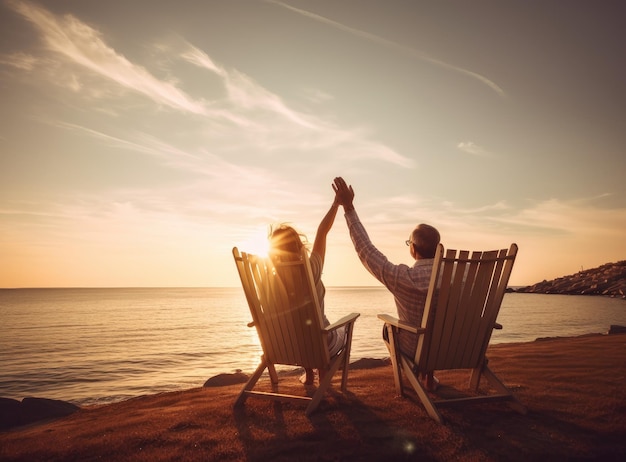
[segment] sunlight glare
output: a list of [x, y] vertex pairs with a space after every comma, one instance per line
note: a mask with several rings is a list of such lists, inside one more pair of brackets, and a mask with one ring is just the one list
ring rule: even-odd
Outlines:
[[253, 254], [262, 257], [267, 257], [269, 250], [269, 241], [267, 237], [267, 231], [263, 229], [259, 229], [250, 236], [247, 240], [242, 243], [241, 247], [241, 251]]

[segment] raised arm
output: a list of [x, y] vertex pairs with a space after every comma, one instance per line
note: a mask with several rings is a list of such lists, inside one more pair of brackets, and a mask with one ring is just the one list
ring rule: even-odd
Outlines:
[[316, 235], [312, 251], [316, 253], [320, 256], [323, 265], [325, 257], [327, 236], [334, 222], [339, 205], [336, 196], [330, 208], [320, 223]]

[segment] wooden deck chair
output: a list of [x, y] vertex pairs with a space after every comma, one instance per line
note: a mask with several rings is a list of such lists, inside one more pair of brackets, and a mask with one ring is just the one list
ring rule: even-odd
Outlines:
[[[494, 328], [502, 328], [496, 320], [517, 253], [517, 245], [513, 244], [507, 249], [488, 251], [464, 251], [447, 250], [444, 257], [444, 246], [439, 244], [435, 257], [421, 327], [410, 326], [389, 315], [378, 315], [385, 323], [388, 335], [396, 390], [399, 395], [404, 395], [402, 376], [403, 372], [431, 417], [442, 424], [443, 419], [437, 408], [448, 405], [499, 400], [507, 400], [519, 413], [526, 413], [525, 409], [487, 365], [486, 351]], [[427, 379], [436, 371], [466, 369], [471, 370], [469, 386], [474, 395], [452, 399], [430, 398]], [[397, 335], [402, 329], [418, 335], [417, 348], [414, 357], [408, 357], [400, 351]], [[481, 377], [485, 377], [493, 390], [479, 394], [478, 389]]]
[[[354, 323], [360, 314], [354, 312], [325, 328], [306, 248], [303, 248], [299, 260], [274, 264], [270, 259], [241, 252], [235, 246], [233, 254], [253, 320], [248, 326], [256, 328], [263, 352], [259, 365], [235, 401], [235, 407], [242, 405], [248, 397], [252, 396], [284, 401], [308, 402], [305, 414], [310, 415], [317, 408], [338, 369], [342, 369], [341, 391], [346, 392], [350, 353]], [[319, 370], [320, 383], [312, 397], [278, 393], [278, 376], [274, 365], [290, 365]], [[331, 358], [326, 340], [328, 333], [345, 325], [345, 343], [339, 352]], [[267, 367], [272, 385], [272, 392], [253, 391], [254, 387]]]

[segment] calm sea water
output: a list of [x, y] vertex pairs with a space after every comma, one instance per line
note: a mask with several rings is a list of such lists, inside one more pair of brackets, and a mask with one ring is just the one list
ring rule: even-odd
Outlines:
[[[250, 374], [258, 363], [260, 349], [255, 329], [246, 327], [250, 317], [243, 293], [240, 288], [150, 288], [120, 289], [0, 289], [0, 397], [20, 399], [27, 396], [44, 397], [69, 401], [83, 405], [117, 401], [140, 395], [202, 386], [206, 379], [220, 373], [241, 370]], [[611, 324], [626, 325], [626, 301], [601, 297], [524, 294], [506, 294], [498, 320], [505, 328], [494, 332], [492, 343], [531, 341], [539, 337], [568, 336], [607, 331]], [[328, 288], [325, 302], [328, 318], [333, 321], [350, 312], [361, 312], [354, 333], [352, 360], [365, 357], [380, 358], [387, 356], [387, 351], [380, 337], [382, 324], [375, 316], [379, 313], [396, 314], [393, 300], [385, 288]]]

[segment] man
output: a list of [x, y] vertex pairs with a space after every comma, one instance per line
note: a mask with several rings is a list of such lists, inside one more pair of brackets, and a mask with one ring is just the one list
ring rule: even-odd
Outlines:
[[[410, 267], [404, 264], [393, 264], [372, 244], [364, 227], [360, 221], [353, 204], [355, 194], [352, 187], [347, 185], [342, 177], [334, 178], [333, 189], [336, 195], [336, 199], [343, 208], [350, 235], [359, 258], [367, 270], [389, 290], [394, 297], [398, 314], [400, 320], [414, 326], [420, 326], [425, 305], [435, 253], [440, 240], [440, 233], [433, 227], [426, 224], [420, 224], [412, 232], [406, 243], [409, 248], [410, 256], [416, 260], [414, 265]], [[415, 353], [417, 345], [417, 335], [406, 332], [400, 332], [399, 339], [400, 348], [403, 353], [412, 357]], [[427, 381], [429, 388], [434, 388], [437, 380], [430, 376]]]

